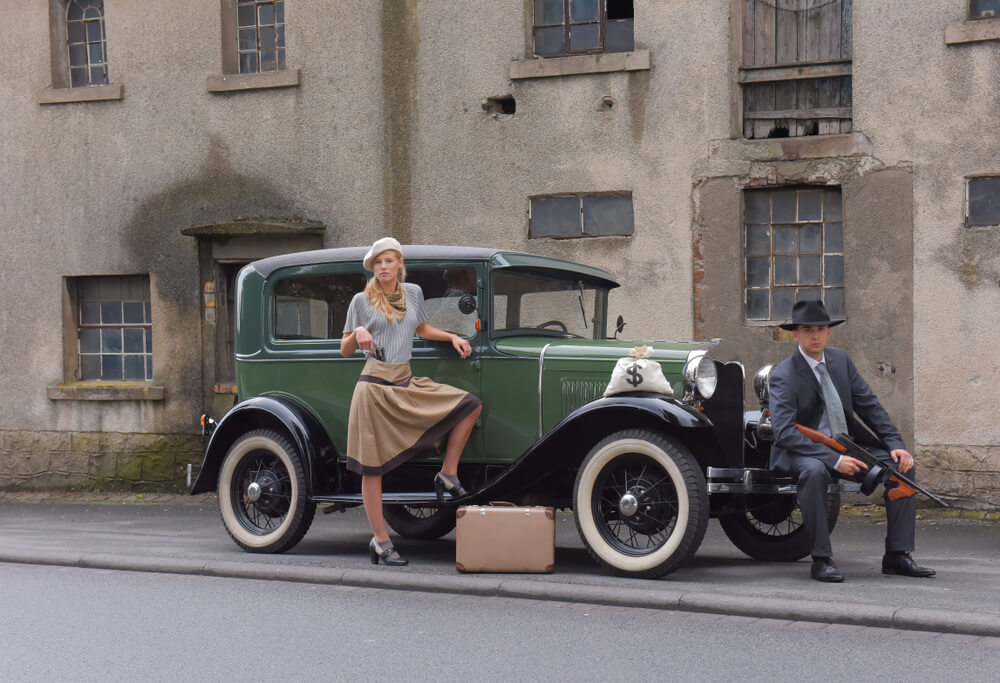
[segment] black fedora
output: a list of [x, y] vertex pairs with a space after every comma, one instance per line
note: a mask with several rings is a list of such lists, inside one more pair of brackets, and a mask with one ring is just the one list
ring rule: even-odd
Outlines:
[[831, 320], [822, 301], [816, 300], [803, 300], [795, 303], [792, 310], [792, 319], [790, 323], [779, 324], [782, 329], [793, 331], [798, 325], [826, 326], [831, 327], [841, 324], [845, 320]]

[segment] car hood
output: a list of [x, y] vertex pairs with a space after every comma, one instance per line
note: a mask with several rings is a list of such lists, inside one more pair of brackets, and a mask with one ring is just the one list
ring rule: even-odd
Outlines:
[[645, 345], [653, 347], [654, 351], [652, 358], [660, 362], [683, 363], [693, 350], [707, 350], [716, 345], [718, 341], [696, 342], [653, 340], [628, 340], [614, 339], [604, 340], [566, 339], [538, 336], [512, 336], [496, 340], [495, 346], [500, 352], [523, 357], [539, 357], [544, 349], [545, 360], [568, 359], [613, 361], [629, 355], [631, 348]]

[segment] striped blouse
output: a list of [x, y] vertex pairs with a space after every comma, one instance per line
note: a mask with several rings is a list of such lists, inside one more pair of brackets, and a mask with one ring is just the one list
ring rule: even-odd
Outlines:
[[419, 285], [411, 283], [403, 283], [407, 310], [404, 319], [399, 322], [391, 322], [371, 305], [363, 291], [354, 296], [349, 306], [345, 323], [344, 334], [348, 334], [360, 326], [365, 327], [372, 335], [375, 343], [381, 345], [385, 351], [385, 362], [392, 363], [408, 362], [412, 356], [412, 344], [416, 328], [428, 319], [423, 293]]

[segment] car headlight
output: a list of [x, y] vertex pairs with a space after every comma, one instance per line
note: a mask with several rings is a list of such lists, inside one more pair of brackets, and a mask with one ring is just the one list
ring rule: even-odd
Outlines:
[[718, 377], [714, 361], [706, 355], [702, 354], [688, 359], [683, 371], [683, 377], [686, 397], [698, 400], [703, 400], [711, 398], [717, 387]]
[[769, 376], [775, 366], [772, 364], [766, 364], [760, 368], [754, 376], [753, 385], [754, 391], [761, 405], [761, 410], [766, 412], [769, 404]]

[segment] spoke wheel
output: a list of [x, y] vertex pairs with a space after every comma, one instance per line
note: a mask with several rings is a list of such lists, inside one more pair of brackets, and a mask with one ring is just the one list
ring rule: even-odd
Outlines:
[[220, 513], [228, 533], [238, 545], [249, 552], [278, 553], [288, 550], [301, 540], [311, 524], [315, 511], [315, 504], [307, 501], [306, 484], [301, 456], [286, 437], [272, 430], [255, 430], [238, 439], [230, 448], [220, 470], [218, 486]]
[[706, 531], [709, 510], [704, 478], [696, 461], [686, 448], [661, 434], [647, 430], [625, 430], [611, 435], [596, 445], [587, 456], [578, 472], [574, 494], [575, 516], [579, 533], [590, 553], [599, 563], [618, 575], [653, 578], [670, 573], [697, 550]]
[[[810, 543], [806, 530], [802, 523], [802, 516], [795, 497], [790, 495], [747, 495], [746, 500], [746, 510], [742, 514], [722, 516], [719, 520], [724, 532], [737, 548], [751, 557], [765, 561], [795, 561], [810, 554]], [[827, 524], [831, 532], [835, 526], [839, 515], [840, 495], [838, 491], [827, 494], [826, 503]]]
[[414, 539], [431, 540], [439, 538], [449, 533], [456, 526], [456, 515], [454, 507], [439, 508], [435, 507], [421, 507], [402, 505], [385, 505], [383, 509], [386, 523], [401, 536]]

